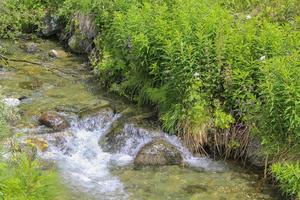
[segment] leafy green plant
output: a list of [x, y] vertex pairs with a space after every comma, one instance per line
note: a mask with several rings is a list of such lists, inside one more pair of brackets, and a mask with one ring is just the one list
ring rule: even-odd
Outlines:
[[41, 20], [44, 15], [44, 11], [45, 7], [43, 5], [43, 0], [4, 0], [0, 2], [0, 38], [6, 38], [13, 37], [19, 33], [24, 32], [31, 32], [36, 30], [40, 24]]
[[278, 163], [272, 165], [271, 170], [276, 179], [279, 183], [279, 185], [284, 193], [288, 195], [292, 195], [297, 197], [300, 198], [300, 163], [298, 162], [296, 163], [286, 163], [282, 164]]

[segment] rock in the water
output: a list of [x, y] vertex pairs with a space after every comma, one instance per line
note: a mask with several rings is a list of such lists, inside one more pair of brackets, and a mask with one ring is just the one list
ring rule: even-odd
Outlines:
[[67, 56], [67, 53], [61, 50], [55, 50], [53, 49], [49, 51], [48, 55], [53, 58], [63, 58]]
[[248, 145], [247, 156], [248, 162], [252, 165], [258, 168], [264, 168], [265, 166], [265, 158], [266, 158], [264, 154], [263, 153], [263, 148], [259, 140], [260, 139], [254, 138], [250, 141], [249, 147]]
[[62, 116], [55, 112], [44, 112], [39, 119], [39, 121], [41, 124], [53, 129], [57, 131], [60, 131], [65, 129], [69, 127], [70, 126], [66, 119]]
[[58, 58], [58, 52], [55, 50], [50, 50], [49, 52], [49, 56], [53, 58]]
[[32, 42], [28, 42], [30, 43], [25, 43], [25, 44], [21, 46], [24, 50], [26, 52], [30, 54], [33, 54], [37, 52], [38, 51], [38, 47], [37, 44], [36, 44]]
[[145, 145], [138, 153], [134, 161], [135, 166], [155, 166], [172, 165], [176, 165], [181, 164], [183, 159], [182, 158], [180, 151], [174, 146], [161, 139], [157, 139]]

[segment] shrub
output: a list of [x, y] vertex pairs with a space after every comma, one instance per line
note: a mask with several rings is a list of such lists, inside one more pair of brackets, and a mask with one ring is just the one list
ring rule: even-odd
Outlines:
[[280, 188], [281, 186], [282, 191], [288, 195], [292, 195], [298, 197], [296, 198], [300, 198], [300, 164], [299, 162], [297, 163], [289, 163], [281, 164], [277, 163], [272, 166], [271, 170], [279, 184]]
[[261, 82], [261, 93], [263, 106], [262, 111], [262, 119], [260, 122], [260, 126], [262, 129], [262, 133], [264, 136], [264, 141], [273, 144], [277, 144], [281, 146], [286, 145], [290, 147], [300, 142], [300, 82], [299, 78], [300, 70], [300, 53], [296, 53], [285, 56], [279, 56], [269, 60], [262, 68], [263, 78]]
[[0, 38], [7, 38], [12, 37], [19, 33], [23, 31], [27, 32], [31, 32], [37, 29], [41, 22], [41, 20], [44, 15], [44, 8], [42, 0], [4, 0], [0, 2]]

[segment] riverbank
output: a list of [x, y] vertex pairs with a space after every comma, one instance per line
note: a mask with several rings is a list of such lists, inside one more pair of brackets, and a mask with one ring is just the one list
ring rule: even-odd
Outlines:
[[[41, 17], [37, 22], [45, 21], [38, 32], [47, 37], [56, 35], [69, 46], [73, 52], [88, 54], [91, 61], [103, 85], [135, 102], [151, 105], [157, 113], [165, 130], [181, 135], [192, 150], [197, 151], [205, 149], [226, 157], [241, 158], [248, 157], [251, 162], [261, 168], [267, 163], [271, 164], [283, 160], [288, 160], [295, 163], [299, 162], [299, 146], [297, 114], [297, 93], [299, 95], [297, 77], [297, 44], [293, 42], [298, 40], [297, 22], [294, 18], [298, 15], [296, 9], [287, 16], [280, 11], [280, 6], [273, 9], [283, 16], [264, 15], [267, 9], [255, 14], [251, 7], [238, 14], [235, 21], [231, 12], [218, 5], [209, 6], [202, 2], [191, 2], [183, 6], [180, 1], [167, 4], [151, 4], [127, 3], [120, 1], [116, 3], [103, 2], [98, 5], [88, 1], [77, 2], [65, 1], [59, 13], [51, 12], [51, 7], [46, 18]], [[48, 6], [57, 6], [58, 5], [39, 5], [42, 12]], [[200, 11], [205, 14], [211, 14], [204, 17], [196, 12]], [[186, 9], [194, 11], [187, 15]], [[289, 7], [296, 7], [292, 1]], [[296, 90], [289, 89], [295, 85]], [[285, 29], [280, 23], [286, 24]], [[170, 13], [166, 17], [163, 13]], [[212, 14], [217, 13], [219, 18]], [[198, 21], [192, 20], [195, 16]], [[250, 139], [255, 135], [255, 140]], [[266, 20], [262, 24], [261, 19]], [[284, 80], [285, 84], [279, 81]]]

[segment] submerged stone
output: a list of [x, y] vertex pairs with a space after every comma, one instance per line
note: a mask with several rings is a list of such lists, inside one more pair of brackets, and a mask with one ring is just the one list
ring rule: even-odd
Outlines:
[[101, 111], [104, 109], [107, 109], [111, 111], [113, 110], [109, 107], [110, 105], [110, 103], [109, 102], [105, 100], [102, 100], [98, 102], [98, 103], [91, 106], [85, 107], [87, 108], [82, 109], [78, 112], [78, 116], [81, 118], [86, 117], [84, 116], [88, 116], [99, 113]]
[[26, 53], [33, 54], [37, 52], [38, 50], [38, 45], [36, 43], [30, 42], [28, 43], [26, 43], [21, 46], [21, 47]]
[[35, 79], [36, 80], [28, 81], [27, 81], [19, 83], [19, 87], [23, 89], [31, 90], [35, 90], [39, 88], [43, 85], [43, 82], [39, 80]]
[[207, 192], [208, 190], [207, 186], [203, 185], [198, 185], [198, 184], [196, 185], [189, 185], [182, 189], [184, 190], [184, 191], [190, 194], [194, 194], [198, 193]]
[[39, 121], [41, 124], [53, 129], [57, 131], [60, 131], [65, 129], [69, 127], [70, 126], [66, 119], [62, 116], [59, 114], [55, 112], [44, 112], [39, 119]]
[[248, 147], [246, 155], [249, 163], [254, 166], [258, 168], [264, 168], [265, 166], [265, 160], [266, 158], [263, 152], [263, 148], [260, 141], [256, 138], [252, 138], [250, 142]]
[[183, 159], [182, 158], [180, 151], [174, 146], [161, 139], [157, 139], [147, 144], [143, 147], [141, 149], [138, 153], [134, 161], [135, 166], [154, 166], [173, 165], [177, 165], [181, 164]]

